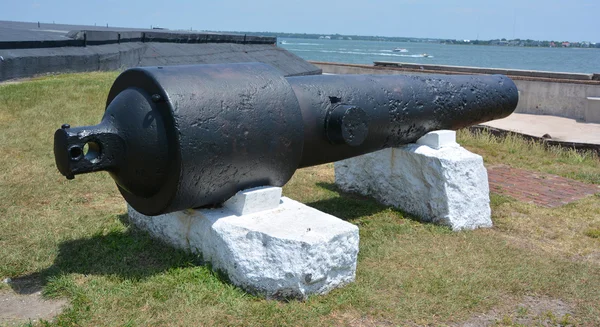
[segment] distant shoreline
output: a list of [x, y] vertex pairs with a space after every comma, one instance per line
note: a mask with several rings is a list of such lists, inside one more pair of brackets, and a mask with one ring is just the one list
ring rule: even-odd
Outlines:
[[401, 37], [368, 36], [333, 34], [290, 33], [274, 32], [246, 32], [234, 31], [236, 32], [214, 31], [221, 33], [236, 33], [255, 36], [268, 36], [280, 38], [291, 38], [331, 40], [346, 40], [390, 42], [408, 42], [431, 43], [447, 44], [468, 45], [483, 45], [504, 46], [564, 48], [600, 48], [600, 42], [582, 41], [583, 42], [575, 41], [572, 42], [564, 40], [542, 40], [520, 39], [506, 39], [480, 40], [465, 40], [449, 39], [427, 38]]

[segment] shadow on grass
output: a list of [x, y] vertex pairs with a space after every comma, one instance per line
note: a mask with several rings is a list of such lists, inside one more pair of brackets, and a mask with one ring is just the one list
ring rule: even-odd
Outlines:
[[373, 215], [386, 210], [390, 210], [400, 214], [402, 218], [412, 220], [421, 224], [436, 225], [432, 222], [423, 220], [416, 216], [399, 209], [377, 202], [374, 198], [356, 193], [345, 192], [333, 183], [318, 182], [317, 186], [328, 190], [337, 193], [338, 197], [307, 203], [305, 204], [309, 206], [337, 217], [344, 220], [352, 222], [354, 220]]
[[306, 203], [305, 204], [318, 210], [329, 214], [344, 220], [350, 221], [378, 213], [387, 209], [388, 207], [380, 204], [371, 198], [357, 194], [343, 192], [333, 183], [317, 182], [317, 186], [339, 194], [339, 196], [327, 199]]
[[67, 241], [59, 245], [59, 253], [53, 266], [49, 268], [50, 272], [54, 268], [63, 273], [97, 274], [106, 275], [117, 275], [126, 279], [142, 279], [175, 267], [181, 267], [193, 265], [201, 262], [196, 262], [197, 257], [189, 254], [158, 241], [152, 239], [144, 233], [129, 229], [125, 232], [111, 232], [105, 235], [98, 235], [90, 238]]
[[[59, 244], [58, 254], [53, 265], [42, 271], [15, 278], [11, 284], [14, 291], [21, 294], [31, 294], [42, 290], [46, 283], [54, 277], [73, 273], [85, 275], [99, 275], [114, 276], [126, 280], [141, 280], [174, 268], [199, 266], [204, 264], [219, 281], [225, 284], [231, 283], [223, 272], [213, 270], [210, 264], [203, 262], [201, 256], [185, 252], [162, 242], [151, 238], [148, 234], [132, 227], [127, 214], [122, 214], [117, 217], [124, 226], [129, 227], [123, 231], [113, 231], [106, 233], [99, 233], [90, 237], [74, 240], [68, 240]], [[356, 194], [343, 192], [333, 183], [327, 183], [319, 182], [317, 186], [336, 193], [340, 196], [305, 204], [316, 209], [327, 213], [344, 220], [350, 221], [373, 215], [391, 208], [381, 204], [369, 197]], [[391, 210], [400, 213], [402, 217], [418, 221], [416, 217], [395, 209]]]
[[[91, 237], [66, 241], [59, 244], [58, 254], [53, 265], [42, 271], [15, 278], [11, 283], [13, 290], [21, 294], [31, 294], [41, 290], [48, 280], [54, 277], [71, 273], [87, 275], [109, 275], [128, 280], [141, 280], [173, 268], [197, 266], [204, 264], [200, 256], [184, 252], [159, 241], [153, 239], [147, 234], [133, 228], [129, 228], [124, 231], [112, 231], [105, 234], [99, 234]], [[117, 217], [128, 226], [127, 214]], [[223, 280], [222, 276], [216, 275], [218, 279]]]
[[23, 295], [30, 295], [39, 292], [43, 289], [42, 278], [41, 273], [31, 273], [33, 274], [17, 277], [12, 279], [9, 284], [15, 293]]

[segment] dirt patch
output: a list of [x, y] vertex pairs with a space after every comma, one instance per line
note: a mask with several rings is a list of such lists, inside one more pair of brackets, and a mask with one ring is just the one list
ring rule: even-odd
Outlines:
[[561, 300], [555, 299], [526, 296], [519, 303], [503, 305], [484, 314], [474, 316], [465, 322], [453, 325], [457, 327], [471, 327], [509, 325], [528, 326], [532, 325], [541, 326], [570, 326], [575, 325], [575, 320], [572, 315], [572, 307], [568, 304]]
[[50, 320], [61, 312], [68, 302], [64, 299], [43, 299], [41, 292], [41, 284], [37, 278], [26, 277], [28, 278], [18, 278], [14, 280], [5, 280], [3, 282], [11, 286], [12, 290], [8, 290], [0, 291], [0, 325], [13, 326], [20, 325], [27, 322], [41, 320]]

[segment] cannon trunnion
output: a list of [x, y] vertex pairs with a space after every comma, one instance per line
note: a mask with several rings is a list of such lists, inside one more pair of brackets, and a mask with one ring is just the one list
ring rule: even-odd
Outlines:
[[518, 92], [513, 82], [505, 76], [415, 75], [323, 75], [284, 78], [274, 67], [260, 63], [178, 66], [136, 68], [125, 71], [115, 81], [108, 95], [105, 113], [99, 125], [80, 127], [63, 126], [55, 132], [54, 154], [59, 171], [69, 179], [79, 174], [105, 170], [111, 174], [124, 198], [136, 210], [147, 215], [156, 215], [191, 208], [219, 204], [240, 190], [263, 185], [282, 186], [290, 179], [296, 169], [339, 160], [383, 149], [413, 142], [428, 132], [441, 129], [456, 129], [507, 116], [513, 112], [518, 102]]

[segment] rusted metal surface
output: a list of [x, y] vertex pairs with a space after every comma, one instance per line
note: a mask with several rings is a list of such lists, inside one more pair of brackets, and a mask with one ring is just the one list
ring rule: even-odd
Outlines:
[[[78, 174], [104, 170], [110, 173], [127, 202], [144, 215], [155, 215], [190, 208], [219, 204], [240, 190], [261, 185], [283, 186], [298, 168], [330, 162], [414, 141], [429, 131], [441, 129], [456, 129], [507, 116], [516, 108], [518, 93], [513, 81], [503, 76], [450, 76], [438, 75], [416, 76], [374, 76], [368, 75], [283, 77], [279, 71], [264, 63], [136, 68], [126, 71], [117, 78], [108, 96], [106, 113], [99, 125], [73, 128], [67, 125], [56, 131], [54, 151], [58, 170], [69, 179]], [[87, 143], [89, 150], [86, 154], [84, 148]]]

